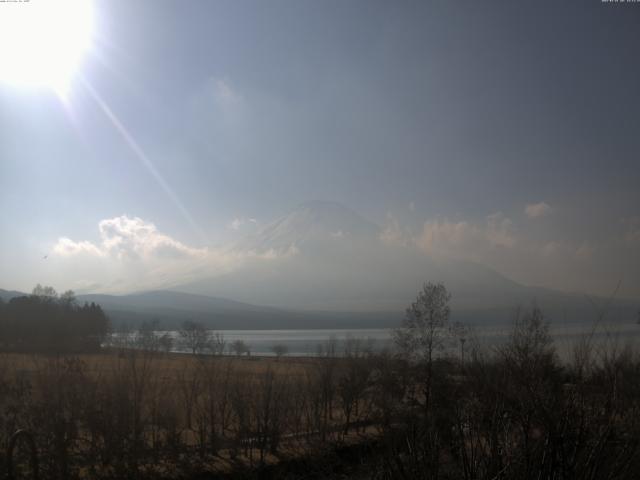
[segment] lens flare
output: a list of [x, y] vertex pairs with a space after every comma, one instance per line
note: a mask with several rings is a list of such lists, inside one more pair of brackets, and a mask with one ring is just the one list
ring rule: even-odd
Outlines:
[[52, 88], [59, 96], [66, 96], [70, 82], [83, 56], [91, 46], [93, 26], [93, 10], [90, 0], [32, 0], [28, 2], [0, 2], [0, 82], [16, 86]]

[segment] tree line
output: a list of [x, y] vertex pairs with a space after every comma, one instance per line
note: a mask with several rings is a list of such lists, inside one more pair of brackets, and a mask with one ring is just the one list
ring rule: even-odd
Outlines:
[[80, 305], [72, 291], [67, 291], [60, 295], [51, 287], [36, 285], [31, 295], [15, 297], [6, 302], [0, 301], [0, 347], [5, 351], [28, 352], [83, 352], [99, 350], [110, 330], [110, 321], [100, 306], [92, 302]]
[[[595, 345], [589, 335], [576, 344], [569, 361], [560, 361], [544, 315], [535, 307], [518, 312], [504, 344], [488, 347], [477, 341], [469, 329], [449, 323], [449, 294], [442, 284], [425, 284], [397, 331], [395, 351], [374, 352], [361, 340], [351, 338], [340, 352], [330, 339], [313, 359], [283, 361], [215, 355], [172, 355], [158, 348], [113, 348], [92, 366], [73, 355], [40, 359], [33, 374], [27, 377], [0, 355], [0, 432], [26, 428], [34, 432], [41, 464], [41, 478], [188, 478], [230, 464], [236, 469], [258, 467], [296, 455], [311, 458], [353, 443], [369, 445], [355, 461], [361, 468], [354, 478], [391, 479], [458, 479], [623, 480], [635, 478], [640, 468], [640, 358], [635, 350], [617, 344]], [[327, 461], [310, 461], [307, 478], [344, 478], [344, 467]], [[4, 463], [5, 440], [0, 436], [0, 463]], [[186, 330], [197, 347], [199, 333]]]

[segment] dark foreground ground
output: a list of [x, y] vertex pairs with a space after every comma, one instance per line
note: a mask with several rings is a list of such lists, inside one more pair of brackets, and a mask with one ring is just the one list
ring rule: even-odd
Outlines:
[[[34, 441], [40, 479], [109, 479], [282, 478], [335, 479], [339, 478], [500, 480], [507, 479], [570, 480], [635, 480], [640, 469], [640, 357], [636, 348], [614, 344], [593, 346], [588, 337], [576, 344], [568, 361], [560, 361], [547, 328], [535, 315], [515, 324], [507, 342], [499, 348], [482, 350], [470, 338], [458, 357], [444, 357], [435, 350], [394, 355], [376, 354], [355, 347], [336, 358], [329, 354], [314, 358], [242, 358], [175, 354], [129, 349], [112, 350], [90, 355], [0, 354], [0, 465], [7, 465], [9, 438], [17, 429], [27, 429]], [[12, 458], [18, 478], [30, 478], [29, 446], [24, 439], [17, 444]]]

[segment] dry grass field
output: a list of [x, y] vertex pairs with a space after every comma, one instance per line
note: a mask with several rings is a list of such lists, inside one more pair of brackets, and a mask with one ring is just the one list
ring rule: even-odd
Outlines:
[[[347, 359], [326, 358], [219, 356], [153, 352], [133, 349], [112, 349], [100, 353], [73, 355], [7, 353], [0, 354], [0, 387], [6, 394], [0, 401], [5, 415], [0, 418], [5, 436], [0, 441], [4, 446], [11, 432], [23, 428], [33, 433], [42, 460], [41, 467], [49, 476], [114, 478], [135, 470], [145, 476], [171, 476], [169, 472], [199, 470], [226, 472], [241, 470], [257, 465], [266, 465], [316, 452], [329, 442], [339, 439], [341, 444], [357, 443], [371, 436], [372, 430], [362, 425], [371, 411], [370, 406], [353, 391], [351, 382], [340, 386], [340, 379], [349, 372]], [[361, 379], [358, 388], [363, 389], [366, 385]], [[342, 390], [351, 392], [341, 398]]]
[[[163, 375], [171, 377], [177, 373], [196, 368], [204, 363], [230, 366], [238, 375], [255, 375], [270, 370], [279, 375], [303, 375], [310, 366], [316, 365], [323, 360], [312, 357], [289, 357], [231, 356], [221, 356], [205, 355], [197, 356], [185, 353], [138, 352], [137, 359], [151, 362], [153, 369]], [[42, 368], [45, 364], [72, 357], [78, 360], [84, 364], [88, 375], [97, 376], [120, 370], [126, 360], [127, 354], [113, 350], [107, 350], [102, 352], [72, 355], [66, 354], [22, 353], [0, 353], [0, 370], [5, 372], [13, 370], [29, 374], [33, 374]]]

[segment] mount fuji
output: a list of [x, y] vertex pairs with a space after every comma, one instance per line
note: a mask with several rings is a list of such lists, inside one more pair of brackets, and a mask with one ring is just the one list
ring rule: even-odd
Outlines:
[[[313, 201], [300, 205], [282, 217], [237, 241], [232, 248], [236, 250], [272, 254], [274, 258], [268, 262], [250, 263], [232, 272], [195, 281], [174, 288], [184, 292], [230, 298], [238, 301], [300, 311], [349, 312], [388, 312], [400, 316], [425, 281], [443, 282], [452, 295], [453, 316], [456, 320], [479, 322], [500, 322], [509, 320], [517, 307], [530, 305], [534, 300], [551, 317], [559, 321], [592, 320], [596, 313], [591, 302], [583, 295], [521, 285], [487, 266], [464, 260], [433, 258], [412, 245], [393, 245], [383, 241], [383, 229], [347, 207], [333, 202]], [[635, 316], [635, 302], [617, 301], [610, 308], [617, 318], [630, 319]]]

